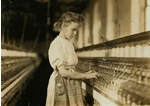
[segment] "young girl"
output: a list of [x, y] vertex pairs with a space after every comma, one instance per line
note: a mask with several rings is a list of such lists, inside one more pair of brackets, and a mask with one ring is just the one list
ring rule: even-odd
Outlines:
[[73, 46], [71, 42], [69, 41], [72, 37], [76, 36], [78, 30], [80, 26], [83, 21], [83, 16], [79, 14], [71, 12], [65, 12], [60, 18], [54, 25], [54, 31], [58, 31], [60, 32], [58, 36], [54, 39], [50, 46], [48, 54], [49, 56], [49, 60], [51, 65], [54, 70], [50, 78], [47, 91], [47, 95], [46, 106], [83, 106], [85, 105], [83, 99], [81, 84], [81, 79], [85, 79], [96, 78], [98, 73], [90, 71], [85, 73], [81, 73], [77, 72], [75, 66], [78, 62], [78, 59]]

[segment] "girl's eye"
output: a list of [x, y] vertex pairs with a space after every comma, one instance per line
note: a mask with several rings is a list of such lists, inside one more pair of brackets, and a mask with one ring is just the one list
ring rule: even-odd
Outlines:
[[77, 29], [72, 29], [72, 31], [77, 31]]

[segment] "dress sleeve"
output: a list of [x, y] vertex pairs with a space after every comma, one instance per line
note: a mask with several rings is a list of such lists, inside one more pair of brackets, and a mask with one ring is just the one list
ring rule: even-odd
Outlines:
[[59, 44], [51, 44], [48, 52], [49, 60], [50, 63], [53, 69], [56, 69], [56, 67], [62, 65], [63, 63], [63, 50], [61, 50], [61, 48]]

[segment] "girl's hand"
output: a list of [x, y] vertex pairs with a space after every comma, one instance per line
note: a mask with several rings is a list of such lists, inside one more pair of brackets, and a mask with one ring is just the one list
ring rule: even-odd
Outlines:
[[91, 70], [85, 73], [85, 78], [87, 79], [96, 78], [97, 80], [98, 76], [98, 74], [99, 73], [95, 72], [95, 70]]

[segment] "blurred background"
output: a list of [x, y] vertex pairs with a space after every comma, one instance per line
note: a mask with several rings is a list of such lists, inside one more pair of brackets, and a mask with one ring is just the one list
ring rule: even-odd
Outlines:
[[54, 22], [57, 21], [61, 14], [66, 11], [72, 11], [80, 13], [86, 8], [89, 3], [89, 0], [77, 0], [79, 1], [73, 0], [2, 0], [1, 3], [1, 11], [2, 9], [1, 18], [2, 22], [1, 26], [2, 30], [2, 44], [5, 43], [29, 50], [31, 50], [42, 53], [46, 53], [47, 55], [47, 50], [50, 43], [56, 36], [59, 33], [56, 33], [52, 31]]
[[2, 32], [1, 36], [2, 40], [2, 44], [5, 43], [29, 50], [35, 50], [42, 53], [46, 53], [46, 51], [51, 41], [55, 38], [58, 33], [52, 32], [54, 22], [57, 21], [60, 16], [63, 12], [69, 11], [73, 11], [78, 13], [82, 13], [85, 17], [85, 21], [83, 27], [80, 32], [79, 37], [83, 38], [82, 35], [85, 36], [84, 39], [77, 38], [75, 39], [80, 39], [78, 45], [76, 42], [76, 47], [79, 48], [90, 45], [100, 43], [101, 41], [101, 36], [103, 36], [105, 40], [110, 40], [129, 35], [146, 31], [150, 29], [149, 20], [150, 22], [149, 9], [149, 0], [1, 0], [1, 26]]

